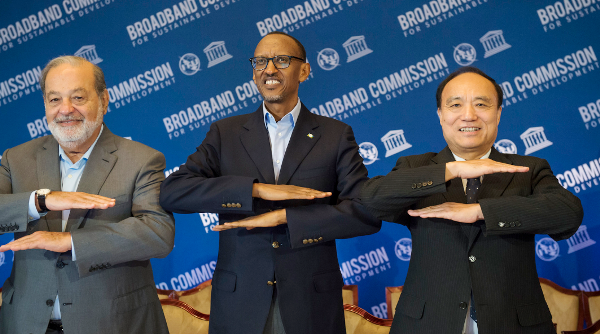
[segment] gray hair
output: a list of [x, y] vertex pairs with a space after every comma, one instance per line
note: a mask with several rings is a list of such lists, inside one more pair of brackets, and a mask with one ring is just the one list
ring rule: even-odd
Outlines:
[[40, 85], [43, 96], [45, 97], [45, 81], [48, 73], [51, 69], [63, 64], [68, 64], [75, 67], [88, 63], [93, 66], [94, 77], [95, 81], [94, 85], [98, 97], [101, 97], [106, 89], [106, 85], [103, 71], [97, 65], [90, 62], [84, 58], [75, 56], [61, 56], [51, 60], [45, 67], [42, 71], [40, 77]]

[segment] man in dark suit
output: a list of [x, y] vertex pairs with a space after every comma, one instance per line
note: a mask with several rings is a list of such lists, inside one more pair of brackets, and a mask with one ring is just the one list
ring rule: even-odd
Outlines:
[[271, 33], [260, 41], [251, 60], [254, 80], [265, 102], [256, 112], [229, 118], [213, 123], [203, 142], [180, 169], [167, 178], [161, 189], [161, 203], [165, 209], [178, 213], [219, 212], [221, 223], [231, 222], [214, 228], [220, 232], [218, 259], [212, 282], [210, 333], [250, 334], [275, 333], [299, 334], [345, 333], [341, 291], [343, 284], [336, 253], [335, 239], [375, 233], [382, 224], [370, 215], [357, 199], [360, 187], [367, 179], [367, 171], [362, 162], [351, 128], [342, 122], [313, 114], [298, 99], [299, 84], [307, 79], [310, 69], [303, 46], [291, 36], [281, 33]]
[[502, 90], [494, 80], [476, 68], [466, 66], [449, 75], [438, 87], [436, 97], [442, 131], [448, 146], [438, 153], [428, 153], [400, 158], [392, 171], [385, 176], [379, 176], [367, 181], [361, 193], [363, 203], [377, 218], [406, 225], [412, 234], [412, 255], [404, 288], [397, 306], [391, 333], [442, 333], [455, 334], [466, 333], [503, 334], [510, 333], [545, 334], [554, 333], [551, 317], [539, 284], [535, 263], [535, 234], [548, 234], [555, 240], [566, 239], [576, 232], [582, 220], [583, 211], [579, 200], [559, 184], [546, 161], [538, 158], [498, 153], [493, 147], [501, 114]]
[[0, 334], [31, 333], [35, 334], [150, 333], [169, 333], [156, 290], [149, 258], [164, 257], [172, 250], [174, 239], [174, 218], [160, 207], [158, 194], [164, 175], [165, 160], [163, 154], [147, 146], [112, 134], [103, 122], [109, 102], [109, 96], [101, 68], [80, 57], [64, 56], [52, 60], [43, 70], [40, 79], [48, 124], [53, 135], [35, 139], [5, 151], [2, 158], [0, 172], [0, 233], [14, 233], [15, 240], [0, 247], [1, 252], [11, 250], [15, 252], [11, 275], [3, 285], [0, 318]]

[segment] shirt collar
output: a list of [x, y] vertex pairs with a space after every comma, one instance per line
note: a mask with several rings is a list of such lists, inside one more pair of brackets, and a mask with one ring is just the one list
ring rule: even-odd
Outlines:
[[[464, 159], [458, 156], [452, 152], [453, 155], [456, 161], [466, 161], [466, 159]], [[489, 158], [489, 157], [491, 153], [491, 147], [490, 150], [479, 159], [485, 159]]]
[[59, 155], [62, 160], [66, 162], [70, 165], [76, 167], [74, 168], [79, 168], [83, 162], [81, 161], [87, 161], [92, 151], [100, 137], [103, 131], [104, 126], [102, 123], [101, 129], [95, 141], [94, 142], [78, 162], [74, 164], [72, 162], [68, 157], [61, 146], [59, 144]]
[[[301, 108], [301, 102], [299, 98], [298, 97], [298, 101], [294, 108], [279, 121], [283, 120], [290, 119], [289, 121], [291, 122], [291, 126], [294, 127], [297, 121]], [[265, 123], [265, 127], [266, 125], [267, 127], [270, 122], [275, 122], [274, 117], [270, 114], [265, 105], [263, 101], [263, 112]]]

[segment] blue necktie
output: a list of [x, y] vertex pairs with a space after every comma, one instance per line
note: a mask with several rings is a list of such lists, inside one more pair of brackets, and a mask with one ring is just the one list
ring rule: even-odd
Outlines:
[[[474, 178], [472, 179], [468, 179], [467, 182], [466, 192], [467, 200], [467, 204], [476, 203], [477, 199], [477, 193], [481, 185], [480, 178]], [[477, 322], [473, 293], [472, 292], [471, 297], [470, 317], [476, 322]]]

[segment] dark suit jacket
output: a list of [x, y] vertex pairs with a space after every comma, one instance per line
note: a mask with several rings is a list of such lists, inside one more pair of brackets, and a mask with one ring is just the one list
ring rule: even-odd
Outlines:
[[519, 333], [553, 333], [550, 313], [541, 290], [535, 264], [535, 234], [548, 234], [556, 240], [568, 238], [575, 233], [582, 221], [583, 211], [579, 200], [559, 184], [546, 161], [535, 157], [501, 154], [493, 148], [489, 159], [509, 164], [527, 166], [531, 169], [525, 173], [506, 173], [485, 175], [477, 197], [486, 220], [472, 224], [463, 224], [448, 220], [411, 217], [405, 212], [409, 209], [418, 209], [447, 202], [466, 203], [462, 180], [457, 178], [445, 183], [445, 163], [455, 159], [447, 146], [439, 154], [431, 153], [400, 158], [396, 166], [388, 175], [375, 177], [366, 183], [362, 191], [363, 204], [380, 219], [407, 225], [412, 235], [412, 254], [404, 288], [397, 306], [391, 333], [461, 333], [467, 312], [466, 306], [473, 291], [480, 333], [492, 334]]
[[[213, 123], [203, 142], [180, 169], [167, 178], [161, 188], [161, 203], [165, 209], [178, 213], [219, 212], [220, 224], [286, 207], [288, 223], [274, 228], [236, 229], [220, 232], [218, 260], [213, 278], [210, 333], [237, 333], [259, 334], [263, 331], [271, 303], [274, 286], [277, 290], [283, 322], [287, 334], [345, 333], [341, 291], [343, 284], [336, 253], [335, 238], [345, 238], [378, 232], [381, 223], [370, 215], [357, 199], [361, 184], [367, 180], [367, 171], [360, 156], [351, 128], [342, 122], [313, 114], [303, 105], [287, 148], [278, 182], [333, 192], [333, 197], [312, 200], [269, 201], [251, 198], [253, 182], [275, 184], [271, 150], [261, 105], [256, 112], [232, 117]], [[277, 281], [273, 287], [267, 281]]]
[[[71, 252], [59, 253], [36, 249], [15, 252], [12, 273], [3, 285], [0, 324], [0, 334], [45, 333], [57, 293], [60, 298], [62, 320], [66, 333], [169, 333], [157, 294], [149, 258], [164, 257], [172, 250], [174, 238], [174, 218], [159, 206], [159, 188], [164, 176], [165, 161], [163, 154], [142, 144], [114, 135], [105, 127], [86, 164], [77, 191], [116, 198], [116, 206], [105, 210], [72, 209], [65, 230], [71, 232], [76, 257], [73, 262]], [[29, 222], [27, 215], [31, 191], [43, 188], [61, 191], [60, 161], [57, 141], [51, 136], [45, 136], [4, 151], [0, 171], [0, 226], [3, 232], [14, 233], [15, 239], [40, 231], [62, 232], [62, 211], [54, 211], [39, 219]]]

